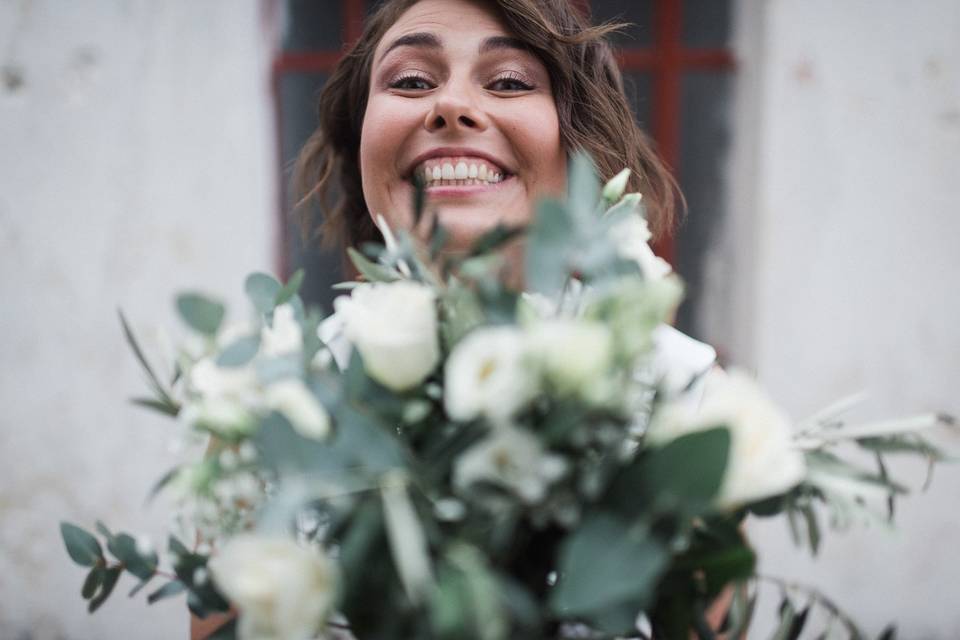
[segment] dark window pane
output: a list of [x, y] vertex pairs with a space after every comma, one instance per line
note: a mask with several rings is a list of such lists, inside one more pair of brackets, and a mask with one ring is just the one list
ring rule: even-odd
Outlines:
[[641, 127], [649, 133], [652, 122], [652, 113], [654, 101], [653, 96], [653, 78], [651, 73], [645, 72], [624, 72], [624, 89], [635, 118]]
[[732, 75], [712, 72], [689, 72], [682, 79], [682, 98], [679, 170], [680, 182], [688, 203], [688, 215], [676, 238], [676, 268], [687, 284], [687, 298], [678, 313], [677, 327], [695, 337], [704, 337], [706, 323], [710, 321], [699, 313], [701, 293], [707, 283], [705, 271], [706, 258], [719, 233], [725, 212], [723, 207], [725, 191], [724, 167], [730, 142], [730, 108]]
[[710, 0], [684, 0], [683, 7], [682, 41], [685, 47], [696, 47], [719, 48], [725, 47], [729, 43], [731, 16], [731, 3], [726, 1]]
[[[318, 93], [327, 79], [325, 74], [288, 73], [281, 77], [279, 88], [280, 129], [282, 167], [291, 167], [307, 138], [312, 134], [316, 126], [315, 104]], [[297, 222], [292, 217], [286, 219], [285, 231], [288, 251], [288, 262], [291, 272], [301, 267], [305, 268], [306, 276], [301, 293], [305, 302], [322, 305], [326, 311], [330, 312], [333, 293], [330, 286], [344, 279], [339, 251], [320, 251], [314, 242], [304, 245]], [[283, 178], [285, 211], [292, 211], [295, 195], [291, 190], [289, 172], [285, 172]]]
[[611, 37], [612, 42], [617, 46], [633, 48], [651, 46], [654, 40], [653, 27], [653, 0], [594, 0], [592, 4], [592, 20], [595, 24], [614, 19], [631, 23], [631, 27], [622, 33]]
[[283, 39], [283, 48], [288, 51], [321, 50], [339, 50], [342, 44], [341, 35], [342, 21], [341, 0], [287, 0]]

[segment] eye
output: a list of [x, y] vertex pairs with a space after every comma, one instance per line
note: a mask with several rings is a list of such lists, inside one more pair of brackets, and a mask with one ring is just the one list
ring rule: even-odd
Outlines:
[[534, 87], [525, 81], [523, 77], [518, 74], [511, 72], [493, 80], [488, 87], [495, 91], [525, 91], [532, 90]]
[[416, 74], [406, 74], [395, 79], [390, 82], [389, 87], [394, 89], [411, 90], [428, 90], [433, 88], [429, 80], [422, 75]]

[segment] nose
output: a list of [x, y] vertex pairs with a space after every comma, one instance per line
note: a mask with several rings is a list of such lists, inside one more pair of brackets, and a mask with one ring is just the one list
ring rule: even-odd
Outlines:
[[475, 105], [468, 92], [459, 87], [449, 85], [439, 92], [431, 108], [425, 117], [424, 126], [429, 132], [440, 132], [444, 130], [465, 131], [484, 131], [488, 126], [487, 116], [479, 109]]

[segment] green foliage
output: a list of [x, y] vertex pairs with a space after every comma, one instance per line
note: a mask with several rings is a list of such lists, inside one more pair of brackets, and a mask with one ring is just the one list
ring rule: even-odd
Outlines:
[[275, 306], [281, 305], [291, 300], [294, 296], [298, 294], [303, 282], [305, 273], [302, 268], [294, 272], [287, 282], [277, 293], [274, 302]]
[[256, 310], [262, 314], [268, 314], [275, 308], [277, 299], [283, 287], [277, 280], [268, 274], [256, 272], [249, 275], [246, 279], [244, 288], [247, 295]]
[[[669, 553], [644, 525], [637, 524], [631, 525], [610, 514], [600, 512], [587, 518], [562, 546], [558, 565], [559, 579], [550, 599], [551, 609], [556, 615], [588, 618], [602, 624], [609, 623], [609, 616], [616, 605], [628, 601], [634, 618], [647, 605], [657, 579], [668, 565]], [[622, 627], [607, 629], [613, 632], [623, 632], [629, 630]], [[623, 616], [611, 616], [619, 625], [623, 620]]]
[[102, 549], [96, 538], [76, 525], [62, 521], [59, 528], [68, 553], [73, 561], [82, 566], [93, 566], [104, 561]]
[[115, 558], [121, 562], [126, 570], [142, 580], [147, 580], [155, 573], [158, 562], [156, 553], [141, 554], [138, 550], [136, 542], [133, 537], [124, 532], [113, 537], [108, 543], [108, 549]]
[[248, 364], [256, 355], [260, 347], [260, 334], [245, 336], [237, 339], [225, 348], [218, 356], [216, 360], [217, 365], [223, 367], [239, 367]]
[[209, 336], [214, 336], [220, 328], [225, 315], [225, 308], [223, 304], [198, 293], [191, 292], [177, 295], [176, 306], [183, 321], [190, 327], [199, 333]]

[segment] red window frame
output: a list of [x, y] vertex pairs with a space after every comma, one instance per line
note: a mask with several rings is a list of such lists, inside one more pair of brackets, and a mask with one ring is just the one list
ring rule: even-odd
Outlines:
[[[732, 71], [735, 67], [735, 58], [727, 48], [693, 48], [684, 46], [682, 39], [683, 11], [683, 0], [654, 0], [653, 47], [625, 47], [617, 49], [617, 58], [622, 70], [626, 72], [639, 71], [653, 73], [653, 83], [651, 135], [664, 161], [676, 172], [680, 150], [681, 79], [684, 72], [694, 70]], [[279, 145], [280, 81], [285, 73], [330, 73], [342, 55], [343, 51], [287, 51], [278, 53], [272, 67], [272, 80]], [[342, 30], [344, 43], [354, 43], [362, 33], [365, 5], [364, 0], [341, 0]], [[670, 262], [675, 263], [675, 245], [673, 237], [666, 237], [656, 245], [656, 252]], [[279, 257], [279, 270], [286, 278], [289, 270], [286, 241], [287, 234], [282, 231]], [[589, 13], [590, 0], [574, 0], [585, 13]], [[281, 230], [286, 221], [281, 208]]]

